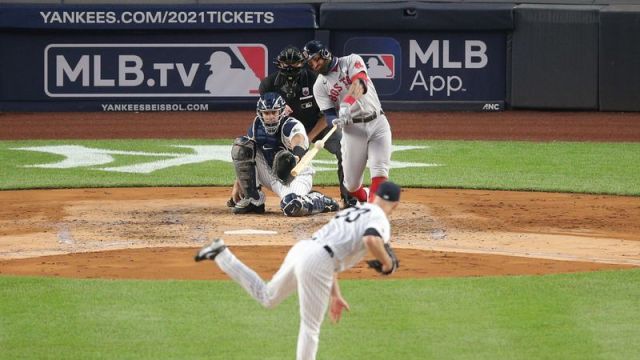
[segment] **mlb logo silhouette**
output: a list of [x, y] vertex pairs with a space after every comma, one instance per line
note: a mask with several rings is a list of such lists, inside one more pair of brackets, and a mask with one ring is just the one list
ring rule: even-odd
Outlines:
[[395, 79], [395, 58], [393, 54], [360, 54], [366, 64], [369, 76], [372, 79]]
[[260, 80], [266, 76], [266, 69], [267, 49], [262, 45], [229, 45], [228, 48], [220, 48], [213, 51], [205, 65], [209, 67], [210, 74], [206, 81], [205, 90], [213, 96], [218, 96], [222, 97], [231, 96], [255, 96], [259, 94], [259, 86]]
[[[348, 37], [348, 35], [344, 38], [343, 53], [346, 54], [354, 53], [361, 56], [367, 68], [367, 72], [369, 77], [373, 82], [379, 95], [384, 97], [394, 95], [400, 90], [402, 82], [402, 71], [399, 66], [402, 66], [402, 52], [400, 44], [395, 38], [389, 37]], [[338, 37], [335, 42], [340, 43], [340, 39]]]

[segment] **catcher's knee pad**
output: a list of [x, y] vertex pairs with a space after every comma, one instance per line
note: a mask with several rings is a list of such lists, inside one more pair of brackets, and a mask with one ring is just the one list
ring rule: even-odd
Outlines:
[[254, 160], [255, 156], [255, 141], [245, 136], [234, 139], [232, 147], [231, 154], [233, 162], [240, 161], [250, 161]]
[[301, 196], [294, 193], [290, 193], [285, 196], [281, 199], [280, 206], [284, 214], [284, 215], [292, 217], [304, 216], [307, 212], [305, 209], [304, 199]]
[[339, 210], [339, 204], [333, 199], [313, 190], [311, 193], [301, 196], [294, 193], [289, 194], [282, 198], [280, 205], [283, 211], [286, 216], [297, 217], [319, 213], [335, 211]]

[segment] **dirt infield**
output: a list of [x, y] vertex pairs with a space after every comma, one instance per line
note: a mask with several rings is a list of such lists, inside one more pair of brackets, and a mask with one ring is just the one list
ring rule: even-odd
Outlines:
[[[265, 278], [274, 272], [291, 244], [308, 236], [331, 217], [327, 214], [293, 219], [279, 215], [277, 199], [269, 193], [267, 215], [233, 216], [224, 205], [229, 188], [199, 188], [95, 189], [10, 191], [0, 193], [0, 274], [61, 276], [86, 278], [201, 279], [225, 278], [214, 265], [205, 271], [191, 260], [194, 252], [212, 236], [222, 235], [242, 259], [254, 266]], [[640, 198], [542, 193], [415, 189], [405, 189], [402, 196], [405, 201], [391, 219], [392, 231], [402, 265], [398, 277], [467, 276], [559, 273], [640, 266]], [[505, 112], [501, 113], [390, 113], [394, 138], [527, 140], [544, 141], [640, 141], [640, 114], [595, 113]], [[0, 139], [206, 138], [232, 137], [244, 132], [252, 112], [221, 113], [109, 114], [104, 113], [0, 114]], [[278, 233], [270, 235], [232, 235], [223, 233], [243, 229], [267, 229]], [[371, 271], [357, 266], [342, 277], [354, 278], [375, 276]], [[337, 188], [324, 188], [324, 192], [337, 196]]]

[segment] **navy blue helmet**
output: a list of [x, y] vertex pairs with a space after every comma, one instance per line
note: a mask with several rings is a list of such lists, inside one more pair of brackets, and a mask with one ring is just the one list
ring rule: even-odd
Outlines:
[[310, 41], [304, 46], [302, 54], [306, 61], [308, 62], [312, 59], [321, 60], [323, 61], [322, 65], [314, 70], [322, 74], [327, 74], [331, 65], [333, 58], [331, 53], [323, 43], [317, 40]]
[[281, 121], [285, 116], [285, 110], [286, 102], [278, 93], [272, 92], [267, 92], [261, 96], [257, 103], [257, 115], [264, 126], [267, 133], [273, 135], [277, 133]]
[[318, 55], [322, 58], [326, 60], [331, 60], [332, 56], [331, 52], [329, 51], [323, 43], [317, 40], [312, 40], [305, 45], [302, 53], [306, 61]]

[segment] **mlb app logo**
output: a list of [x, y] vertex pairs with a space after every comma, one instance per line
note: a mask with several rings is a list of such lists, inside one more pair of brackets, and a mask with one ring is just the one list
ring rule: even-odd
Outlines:
[[400, 44], [396, 39], [389, 37], [353, 37], [345, 41], [343, 54], [355, 53], [361, 56], [367, 67], [367, 71], [374, 84], [379, 95], [392, 95], [398, 92], [401, 87], [401, 72], [399, 68], [401, 64], [401, 49]]
[[395, 56], [392, 54], [359, 54], [363, 59], [367, 67], [368, 74], [371, 79], [393, 79], [395, 76]]
[[45, 76], [44, 81], [44, 92], [51, 97], [90, 97], [94, 98], [127, 97], [257, 97], [260, 80], [266, 76], [268, 53], [266, 46], [262, 44], [51, 44], [44, 51]]

